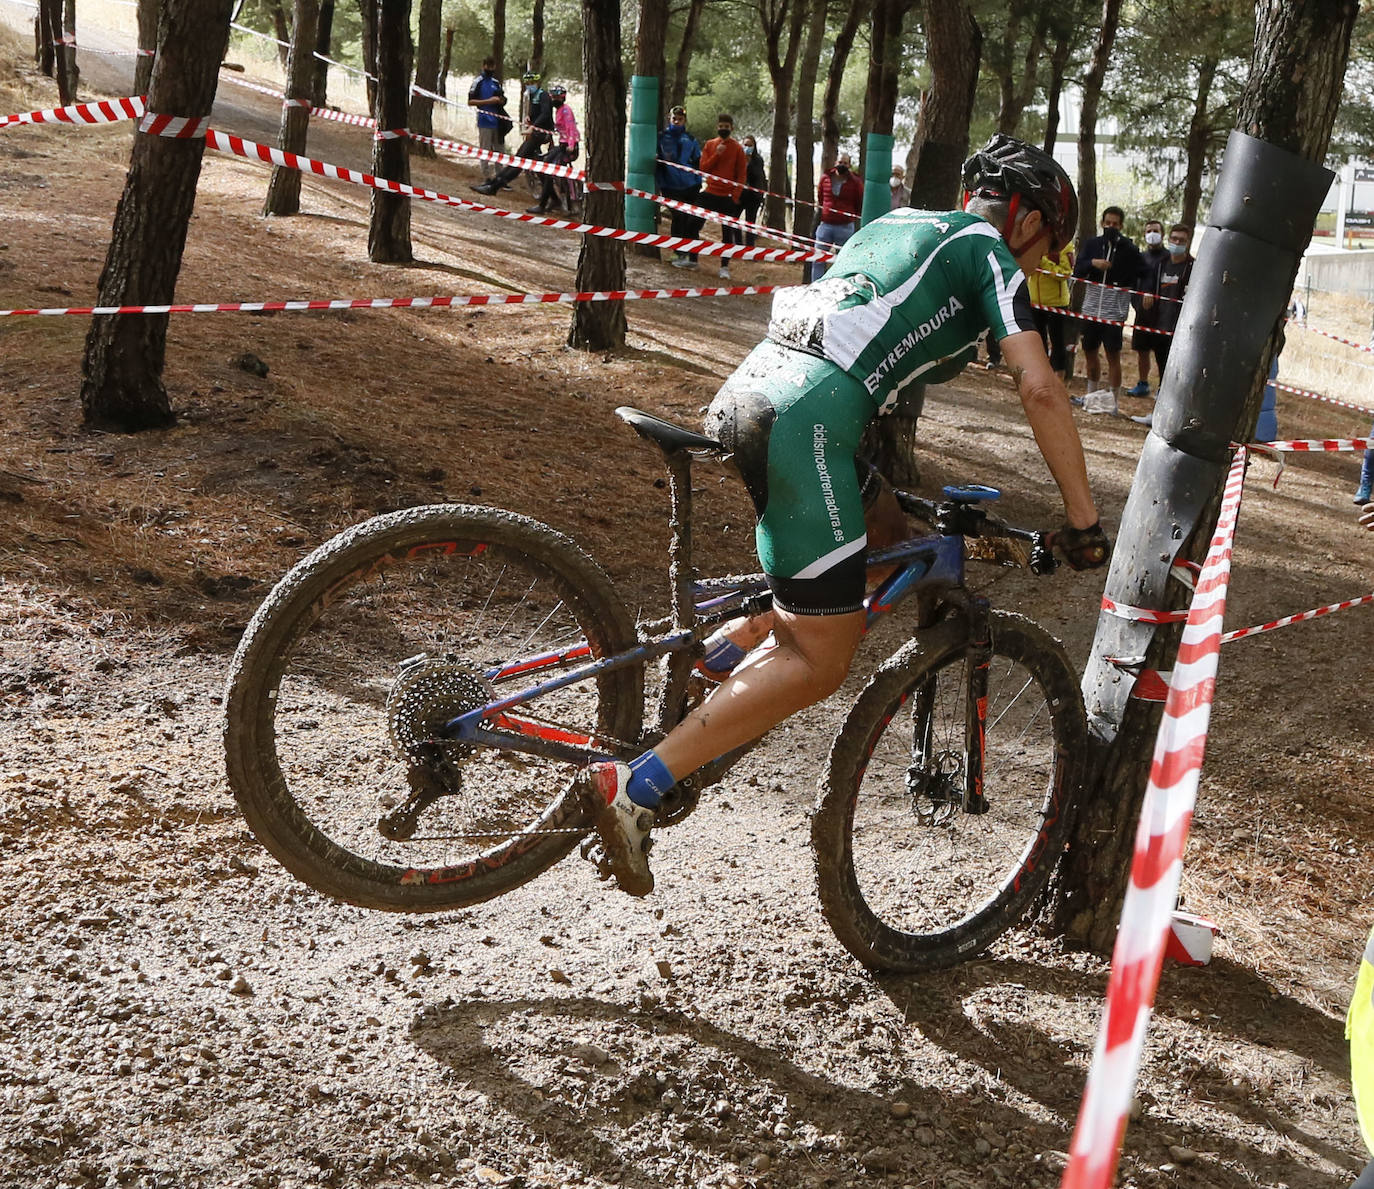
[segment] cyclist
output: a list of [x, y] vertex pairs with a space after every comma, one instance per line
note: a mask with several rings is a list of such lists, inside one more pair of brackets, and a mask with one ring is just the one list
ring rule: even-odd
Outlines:
[[947, 381], [975, 359], [977, 339], [986, 329], [999, 341], [1036, 441], [1063, 498], [1067, 522], [1055, 542], [1075, 570], [1105, 565], [1111, 547], [1099, 521], [1066, 390], [1049, 362], [1032, 316], [1025, 275], [1071, 240], [1077, 220], [1077, 200], [1071, 181], [1051, 156], [1000, 133], [964, 163], [964, 209], [940, 213], [903, 208], [882, 216], [845, 243], [824, 279], [776, 298], [767, 337], [726, 381], [711, 405], [706, 428], [729, 449], [756, 505], [758, 554], [774, 596], [771, 628], [777, 645], [745, 654], [736, 641], [718, 638], [705, 659], [712, 670], [727, 672], [718, 688], [656, 747], [631, 762], [594, 763], [581, 777], [586, 796], [597, 806], [597, 830], [620, 888], [644, 896], [654, 887], [646, 851], [655, 808], [675, 782], [835, 691], [845, 678], [864, 626], [865, 551], [906, 537], [905, 522], [890, 489], [854, 455], [865, 424], [894, 405], [906, 384]]

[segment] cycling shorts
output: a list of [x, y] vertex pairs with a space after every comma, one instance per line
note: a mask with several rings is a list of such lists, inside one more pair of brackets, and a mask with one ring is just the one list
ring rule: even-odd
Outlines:
[[801, 615], [829, 615], [860, 611], [864, 602], [866, 531], [855, 455], [863, 430], [878, 410], [863, 386], [831, 362], [767, 341], [757, 346], [720, 389], [707, 412], [705, 429], [729, 450], [755, 504], [757, 553], [779, 608]]

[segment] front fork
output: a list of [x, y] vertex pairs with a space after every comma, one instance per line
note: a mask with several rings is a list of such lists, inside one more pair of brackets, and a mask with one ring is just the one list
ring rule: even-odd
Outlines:
[[984, 794], [984, 766], [986, 731], [988, 679], [991, 656], [990, 605], [988, 599], [970, 597], [967, 610], [969, 634], [965, 660], [965, 681], [967, 694], [965, 702], [964, 761], [965, 780], [963, 794], [963, 809], [968, 814], [983, 814], [990, 808]]

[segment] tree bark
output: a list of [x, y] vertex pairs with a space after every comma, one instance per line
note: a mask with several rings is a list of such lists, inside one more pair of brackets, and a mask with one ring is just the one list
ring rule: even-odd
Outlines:
[[868, 13], [871, 0], [850, 0], [842, 26], [836, 36], [828, 69], [822, 108], [822, 147], [820, 165], [822, 172], [832, 167], [837, 159], [841, 129], [838, 116], [841, 89], [848, 60], [858, 28]]
[[437, 91], [440, 95], [447, 97], [447, 79], [451, 66], [452, 52], [455, 30], [451, 26], [445, 30], [443, 57], [439, 77]]
[[861, 150], [866, 148], [867, 133], [891, 134], [899, 88], [900, 57], [903, 22], [914, 0], [873, 0], [868, 74], [862, 130]]
[[1056, 143], [1060, 116], [1060, 103], [1065, 75], [1073, 47], [1075, 28], [1072, 22], [1066, 22], [1057, 32], [1051, 57], [1050, 76], [1046, 85], [1047, 118], [1043, 146], [1045, 152], [1052, 153]]
[[270, 0], [269, 7], [273, 22], [279, 60], [284, 71], [286, 70], [289, 56], [289, 47], [292, 41], [291, 29], [288, 24], [282, 0]]
[[492, 44], [492, 54], [495, 64], [495, 77], [499, 80], [505, 80], [505, 67], [504, 58], [506, 35], [506, 0], [492, 0], [493, 39]]
[[56, 79], [57, 69], [57, 55], [61, 35], [62, 13], [62, 0], [38, 0], [39, 5], [36, 20], [35, 32], [36, 46], [36, 61], [42, 73], [49, 77]]
[[360, 33], [362, 58], [369, 112], [376, 117], [378, 103], [377, 90], [378, 65], [377, 60], [377, 41], [380, 0], [358, 0], [358, 5], [361, 23]]
[[[652, 77], [659, 80], [658, 99], [655, 128], [664, 127], [664, 88], [666, 69], [666, 50], [669, 16], [667, 0], [640, 0], [636, 33], [634, 74], [643, 77]], [[660, 248], [650, 244], [637, 244], [632, 246], [633, 254], [657, 260], [661, 258]], [[657, 221], [659, 207], [655, 206], [655, 225]]]
[[690, 0], [684, 22], [683, 33], [675, 63], [672, 85], [668, 97], [668, 108], [684, 104], [687, 90], [690, 64], [695, 48], [696, 32], [706, 0]]
[[544, 66], [545, 48], [545, 0], [534, 0], [532, 8], [532, 51], [531, 68], [542, 75]]
[[146, 95], [151, 81], [154, 58], [152, 52], [144, 53], [140, 51], [154, 51], [157, 43], [159, 0], [137, 0], [137, 44], [140, 50], [135, 63], [133, 93], [137, 95]]
[[[828, 0], [810, 0], [811, 8], [804, 46], [799, 61], [795, 126], [796, 164], [794, 194], [804, 198], [815, 193], [814, 150], [816, 129], [815, 112], [815, 90], [829, 7]], [[814, 207], [794, 204], [792, 229], [796, 234], [808, 236], [812, 234], [814, 223]]]
[[58, 48], [55, 61], [60, 103], [65, 106], [77, 102], [79, 75], [76, 58], [76, 15], [75, 0], [65, 0], [63, 7], [62, 24], [63, 42]]
[[970, 125], [982, 47], [982, 34], [965, 0], [926, 0], [925, 24], [932, 83], [922, 95], [916, 133], [906, 167], [911, 189], [911, 206], [922, 209], [945, 210], [955, 206], [959, 194], [962, 165], [968, 154]]
[[1203, 171], [1205, 167], [1211, 130], [1208, 114], [1208, 103], [1219, 60], [1214, 56], [1207, 56], [1199, 63], [1194, 106], [1186, 141], [1186, 162], [1182, 196], [1182, 207], [1179, 222], [1195, 227], [1201, 200]]
[[[163, 304], [172, 302], [204, 151], [203, 138], [171, 138], [145, 134], [135, 137], [126, 182], [115, 215], [110, 246], [98, 286], [98, 305]], [[171, 424], [175, 418], [162, 379], [168, 315], [107, 315], [94, 317], [86, 339], [81, 396], [85, 424], [128, 432]], [[231, 0], [164, 0], [148, 101], [149, 112], [198, 118], [208, 116], [214, 99], [219, 67], [227, 45]]]
[[[1252, 67], [1240, 105], [1239, 130], [1315, 164], [1323, 161], [1340, 99], [1358, 0], [1276, 0], [1258, 7]], [[1159, 703], [1128, 699], [1071, 836], [1068, 850], [1051, 889], [1050, 922], [1072, 939], [1106, 953], [1114, 942], [1162, 708]], [[1277, 275], [1260, 299], [1245, 299], [1252, 308], [1262, 303], [1273, 310], [1268, 346], [1254, 357], [1246, 400], [1228, 404], [1230, 425], [1208, 422], [1205, 390], [1192, 410], [1173, 407], [1192, 400], [1191, 382], [1218, 387], [1225, 381], [1208, 378], [1209, 369], [1225, 375], [1225, 360], [1214, 363], [1202, 340], [1192, 352], [1185, 337], [1174, 350], [1202, 358], [1176, 361], [1188, 374], [1176, 393], [1167, 382], [1156, 410], [1156, 427], [1146, 447], [1169, 471], [1148, 476], [1157, 491], [1151, 502], [1188, 506], [1179, 494], [1188, 465], [1195, 491], [1208, 462], [1216, 482], [1210, 500], [1189, 524], [1172, 511], [1174, 537], [1187, 541], [1177, 558], [1201, 561], [1215, 526], [1225, 465], [1201, 453], [1206, 444], [1246, 441], [1253, 435], [1270, 361], [1281, 340], [1283, 312], [1304, 244], [1288, 251], [1292, 262], [1286, 279]], [[1174, 667], [1181, 629], [1174, 625], [1154, 629], [1143, 650], [1146, 666], [1159, 672]], [[1129, 499], [1116, 553], [1153, 562], [1140, 548], [1141, 527], [1159, 514], [1137, 510]], [[1219, 293], [1228, 280], [1208, 270], [1206, 256], [1194, 270], [1191, 289]], [[1183, 334], [1202, 334], [1209, 318], [1227, 319], [1229, 310], [1207, 311], [1203, 319], [1191, 317], [1185, 306]], [[1222, 230], [1218, 253], [1229, 251], [1229, 241], [1248, 236], [1263, 250], [1267, 248], [1252, 232]], [[1089, 669], [1100, 663], [1105, 628], [1100, 620]], [[1273, 243], [1310, 236], [1284, 231]], [[1233, 196], [1232, 205], [1240, 209], [1250, 198]], [[1167, 550], [1157, 564], [1167, 568], [1172, 560]], [[1268, 247], [1276, 264], [1282, 257]], [[1108, 585], [1118, 573], [1115, 561]]]
[[[998, 121], [998, 131], [1010, 135], [1015, 135], [1025, 109], [1034, 96], [1037, 85], [1039, 62], [1043, 52], [1048, 25], [1047, 11], [1043, 10], [1037, 16], [1022, 57], [1019, 78], [1008, 74], [1009, 85], [1001, 90]], [[1009, 48], [1009, 52], [1014, 52], [1014, 46]]]
[[1092, 237], [1098, 225], [1096, 174], [1096, 126], [1102, 89], [1119, 21], [1121, 0], [1104, 0], [1100, 24], [1091, 59], [1089, 70], [1083, 81], [1078, 140], [1078, 182], [1079, 216], [1078, 239], [1082, 241]]
[[[289, 97], [309, 100], [314, 77], [314, 48], [317, 42], [318, 16], [318, 0], [295, 0], [293, 16], [293, 35], [287, 66], [285, 93]], [[267, 216], [297, 214], [300, 208], [301, 175], [299, 170], [273, 166], [262, 213]], [[284, 151], [302, 155], [306, 152], [310, 114], [308, 108], [284, 102], [281, 113], [278, 146]]]
[[770, 189], [775, 193], [766, 199], [768, 225], [779, 228], [786, 228], [786, 204], [783, 195], [787, 194], [789, 173], [787, 157], [788, 143], [792, 129], [793, 83], [806, 12], [805, 0], [759, 0], [758, 8], [765, 40], [766, 60], [774, 95], [774, 106], [769, 167]]
[[327, 104], [328, 86], [328, 63], [322, 59], [331, 56], [332, 34], [335, 0], [321, 0], [318, 11], [317, 30], [310, 88], [310, 96], [313, 106], [323, 107]]
[[[377, 77], [377, 102], [374, 111], [378, 132], [404, 130], [407, 117], [412, 53], [409, 0], [383, 0], [379, 7], [376, 43]], [[410, 237], [410, 197], [373, 190], [368, 242], [369, 259], [375, 263], [406, 263], [413, 259]], [[406, 183], [410, 183], [409, 142], [406, 136], [386, 137], [378, 135], [373, 141], [372, 172], [376, 177]]]
[[[438, 93], [440, 77], [440, 43], [442, 31], [442, 0], [420, 0], [415, 68], [415, 87], [433, 93]], [[433, 136], [433, 117], [434, 99], [416, 90], [411, 92], [408, 125], [411, 132], [426, 136]], [[412, 142], [411, 151], [417, 155], [432, 158], [437, 155], [432, 145]]]
[[[583, 72], [586, 89], [585, 112], [588, 181], [618, 179], [625, 177], [626, 88], [621, 57], [621, 0], [582, 0], [583, 36]], [[570, 347], [591, 351], [605, 351], [624, 347], [627, 327], [624, 301], [575, 303], [568, 340]], [[579, 254], [576, 284], [578, 291], [624, 290], [626, 271], [624, 243], [586, 234]], [[584, 199], [584, 219], [590, 223], [614, 227], [623, 225], [623, 196], [619, 191], [587, 189]]]

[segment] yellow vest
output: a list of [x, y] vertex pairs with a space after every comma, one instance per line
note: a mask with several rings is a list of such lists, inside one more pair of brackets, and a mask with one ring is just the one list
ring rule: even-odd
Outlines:
[[1365, 948], [1354, 993], [1347, 1016], [1346, 1036], [1350, 1043], [1352, 1085], [1361, 1129], [1367, 1148], [1374, 1154], [1374, 932], [1372, 932]]
[[1038, 270], [1029, 277], [1029, 294], [1032, 304], [1060, 307], [1066, 307], [1069, 303], [1069, 294], [1067, 278], [1072, 269], [1073, 256], [1071, 246], [1066, 246], [1056, 259], [1049, 256], [1042, 256]]

